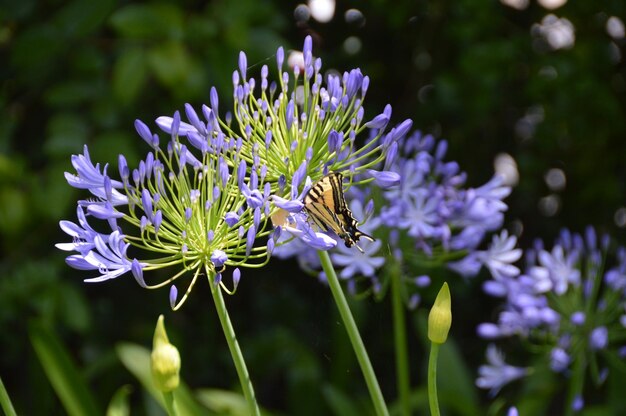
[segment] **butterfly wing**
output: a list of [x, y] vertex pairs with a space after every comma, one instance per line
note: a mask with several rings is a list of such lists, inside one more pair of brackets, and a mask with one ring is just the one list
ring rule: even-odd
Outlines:
[[343, 191], [343, 176], [341, 173], [331, 172], [315, 183], [304, 198], [305, 208], [314, 223], [323, 230], [333, 232], [343, 239], [346, 246], [350, 247], [354, 245], [361, 251], [364, 251], [355, 243], [362, 237], [366, 238], [373, 241], [373, 238], [367, 234], [360, 231], [357, 227], [358, 224], [352, 213], [346, 203]]

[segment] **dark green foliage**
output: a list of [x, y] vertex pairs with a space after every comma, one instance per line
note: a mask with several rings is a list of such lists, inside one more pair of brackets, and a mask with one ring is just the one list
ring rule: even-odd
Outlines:
[[[371, 77], [366, 116], [373, 116], [391, 102], [395, 122], [410, 116], [415, 127], [449, 140], [449, 158], [458, 161], [473, 186], [490, 178], [495, 154], [509, 152], [519, 164], [520, 182], [509, 199], [508, 225], [518, 219], [523, 225], [522, 244], [540, 236], [551, 238], [563, 225], [578, 231], [591, 223], [623, 240], [623, 230], [617, 229], [612, 216], [626, 202], [626, 76], [624, 40], [613, 42], [604, 29], [607, 16], [624, 16], [626, 7], [622, 0], [598, 2], [572, 1], [551, 13], [567, 18], [576, 26], [574, 48], [556, 51], [538, 47], [530, 28], [550, 12], [533, 2], [526, 10], [517, 11], [494, 1], [382, 1], [339, 3], [334, 20], [327, 24], [294, 22], [294, 5], [276, 0], [153, 2], [79, 1], [3, 1], [0, 11], [0, 312], [1, 343], [0, 374], [18, 414], [59, 414], [63, 407], [46, 379], [28, 337], [28, 322], [35, 319], [56, 330], [72, 358], [82, 369], [97, 403], [104, 407], [124, 383], [137, 386], [129, 395], [133, 414], [147, 412], [137, 383], [116, 358], [112, 348], [122, 340], [149, 346], [158, 313], [169, 311], [166, 291], [144, 291], [128, 276], [104, 284], [86, 285], [81, 281], [89, 275], [68, 268], [53, 243], [68, 240], [58, 228], [59, 219], [74, 218], [78, 192], [66, 185], [62, 172], [71, 170], [70, 157], [88, 144], [94, 161], [110, 162], [109, 172], [117, 171], [117, 154], [124, 153], [131, 164], [147, 152], [146, 144], [134, 133], [133, 122], [137, 117], [151, 124], [158, 115], [170, 115], [188, 102], [196, 106], [207, 101], [211, 85], [219, 91], [222, 111], [230, 106], [231, 74], [236, 67], [238, 50], [245, 50], [253, 73], [265, 62], [272, 66], [277, 46], [297, 50], [306, 34], [314, 34], [314, 51], [322, 57], [326, 66], [342, 70], [358, 67]], [[326, 288], [288, 262], [273, 261], [266, 269], [244, 272], [237, 296], [226, 299], [262, 406], [278, 413], [306, 415], [367, 407], [366, 390]], [[168, 333], [183, 355], [183, 375], [189, 386], [238, 390], [235, 372], [205, 283], [201, 283], [181, 312], [167, 314]], [[468, 384], [482, 358], [485, 343], [473, 336], [475, 324], [494, 317], [478, 286], [451, 277], [453, 297], [464, 313], [453, 325], [450, 337], [464, 340], [448, 353], [455, 360], [466, 360], [460, 379], [442, 366], [441, 382], [447, 377], [458, 383], [443, 391], [442, 406], [457, 394], [473, 409], [475, 399]], [[389, 404], [396, 395], [389, 304], [367, 301], [356, 306], [363, 336]], [[624, 412], [623, 374], [613, 371], [598, 408]], [[415, 330], [411, 335], [414, 386], [423, 387], [426, 353], [420, 349]], [[563, 191], [549, 191], [542, 176], [552, 167], [564, 170], [568, 184]], [[538, 208], [539, 199], [556, 192], [562, 204], [554, 217], [543, 216]], [[543, 115], [529, 136], [521, 137], [515, 127], [528, 112]], [[345, 23], [343, 15], [348, 7], [359, 7], [366, 19], [363, 26]], [[523, 409], [543, 410], [552, 397], [536, 396], [519, 401]], [[342, 45], [347, 36], [359, 36], [363, 48], [355, 55], [346, 54]], [[534, 378], [527, 394], [538, 391], [541, 380]], [[547, 379], [547, 387], [561, 393], [557, 380]]]

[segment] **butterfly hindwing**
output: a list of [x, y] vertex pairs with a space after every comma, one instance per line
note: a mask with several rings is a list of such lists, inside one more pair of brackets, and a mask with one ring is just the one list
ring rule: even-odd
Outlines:
[[305, 208], [313, 222], [324, 231], [332, 231], [344, 240], [346, 246], [350, 247], [354, 245], [360, 250], [363, 250], [355, 243], [362, 237], [373, 240], [371, 236], [358, 230], [357, 226], [358, 224], [351, 211], [347, 206], [343, 192], [343, 176], [341, 173], [331, 172], [316, 182], [305, 196], [304, 200]]

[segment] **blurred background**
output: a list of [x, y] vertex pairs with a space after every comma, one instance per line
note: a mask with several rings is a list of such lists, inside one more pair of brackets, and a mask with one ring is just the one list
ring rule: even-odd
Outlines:
[[[124, 153], [131, 162], [149, 151], [132, 126], [137, 117], [152, 126], [156, 117], [208, 102], [210, 86], [218, 88], [222, 109], [229, 107], [232, 91], [231, 77], [240, 50], [246, 51], [252, 75], [265, 63], [273, 71], [277, 46], [299, 50], [306, 35], [313, 36], [313, 54], [322, 58], [325, 69], [346, 70], [358, 67], [371, 78], [366, 104], [366, 119], [379, 113], [388, 102], [393, 106], [393, 122], [412, 118], [416, 129], [449, 140], [448, 160], [456, 160], [468, 174], [468, 184], [475, 187], [489, 180], [495, 169], [506, 172], [515, 184], [504, 226], [519, 235], [522, 248], [537, 238], [552, 240], [562, 226], [579, 232], [590, 223], [624, 243], [626, 223], [626, 88], [625, 31], [626, 3], [622, 0], [586, 1], [557, 0], [357, 1], [312, 0], [303, 4], [281, 0], [197, 1], [25, 1], [0, 3], [0, 266], [0, 374], [19, 414], [64, 414], [31, 344], [28, 330], [43, 325], [57, 335], [83, 373], [103, 410], [119, 386], [130, 384], [133, 414], [157, 414], [134, 377], [120, 364], [114, 346], [123, 340], [150, 347], [157, 316], [164, 312], [169, 335], [183, 356], [182, 376], [190, 386], [237, 389], [237, 378], [206, 285], [200, 284], [180, 312], [171, 313], [166, 291], [142, 290], [130, 275], [101, 284], [84, 284], [85, 274], [66, 267], [63, 254], [53, 244], [69, 240], [57, 226], [60, 219], [75, 220], [75, 201], [85, 195], [68, 186], [62, 173], [71, 170], [70, 157], [88, 144], [92, 160], [117, 168], [117, 154]], [[297, 264], [273, 260], [267, 268], [244, 274], [237, 293], [227, 301], [261, 405], [280, 414], [329, 414], [333, 391], [368, 404], [367, 392], [329, 292], [317, 279], [298, 271]], [[451, 336], [460, 346], [463, 368], [473, 381], [486, 344], [475, 335], [476, 324], [495, 317], [494, 302], [480, 292], [481, 277], [470, 281], [450, 276], [455, 313]], [[389, 303], [368, 300], [352, 304], [386, 398], [396, 398]], [[411, 322], [412, 378], [416, 387], [423, 388], [426, 358], [418, 312]], [[490, 403], [486, 394], [477, 391], [469, 393], [479, 406]]]

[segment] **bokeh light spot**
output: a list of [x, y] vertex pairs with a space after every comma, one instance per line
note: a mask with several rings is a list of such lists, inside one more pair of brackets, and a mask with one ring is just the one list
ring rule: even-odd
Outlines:
[[547, 9], [552, 10], [560, 7], [564, 5], [567, 1], [568, 0], [538, 0], [538, 3], [543, 7]]
[[309, 7], [305, 4], [300, 4], [295, 8], [294, 13], [294, 18], [299, 22], [305, 22], [309, 20], [311, 16], [311, 13]]
[[518, 10], [523, 10], [527, 8], [529, 4], [529, 0], [499, 0], [502, 4]]
[[[549, 14], [543, 18], [540, 24], [534, 24], [531, 28], [531, 33], [543, 39], [552, 50], [564, 49], [568, 49], [574, 46], [575, 41], [574, 26], [567, 18], [559, 18], [552, 14]], [[536, 49], [540, 49], [535, 45]]]
[[496, 174], [501, 175], [504, 179], [504, 184], [508, 186], [514, 186], [518, 183], [519, 179], [519, 174], [518, 167], [516, 162], [512, 156], [506, 153], [500, 153], [495, 157], [494, 162], [494, 169]]
[[557, 214], [560, 209], [561, 203], [560, 198], [556, 195], [552, 194], [547, 196], [540, 199], [538, 204], [538, 208], [541, 214], [547, 217], [551, 217]]
[[626, 228], [626, 207], [619, 207], [621, 208], [617, 209], [614, 215], [614, 221], [617, 226], [621, 228]]
[[607, 19], [606, 26], [606, 30], [609, 35], [610, 36], [615, 39], [621, 39], [625, 37], [626, 33], [625, 25], [622, 20], [615, 16], [613, 16]]
[[345, 12], [344, 16], [345, 20], [348, 24], [354, 25], [358, 27], [362, 27], [364, 26], [366, 21], [365, 17], [361, 11], [357, 9], [349, 9]]
[[362, 42], [361, 41], [358, 37], [354, 36], [349, 36], [351, 37], [346, 38], [343, 44], [343, 47], [346, 52], [350, 55], [354, 55], [360, 52], [362, 46]]
[[553, 191], [562, 191], [566, 186], [566, 176], [563, 170], [558, 168], [553, 168], [548, 170], [544, 176], [544, 179], [549, 189]]
[[310, 11], [312, 17], [319, 22], [323, 23], [327, 23], [333, 18], [335, 11], [335, 5], [336, 5], [334, 0], [309, 0], [308, 4]]

